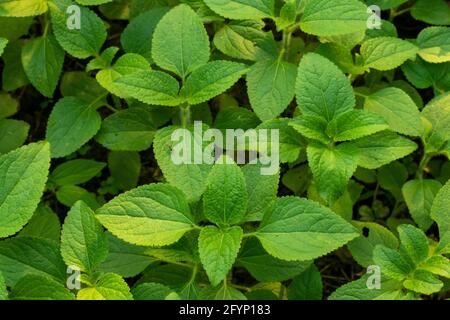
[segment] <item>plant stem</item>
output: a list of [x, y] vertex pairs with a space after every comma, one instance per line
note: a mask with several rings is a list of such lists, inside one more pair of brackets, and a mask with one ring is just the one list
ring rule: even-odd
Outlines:
[[189, 104], [185, 103], [187, 104], [180, 105], [180, 114], [181, 124], [183, 128], [186, 128], [189, 123], [190, 125], [191, 119], [191, 112]]
[[288, 59], [289, 49], [292, 37], [292, 30], [290, 29], [285, 29], [287, 30], [283, 30], [282, 43], [282, 48], [280, 54], [280, 58]]
[[420, 162], [419, 165], [418, 169], [416, 173], [416, 178], [421, 179], [423, 179], [423, 172], [425, 169], [428, 163], [432, 157], [432, 155], [430, 154], [425, 153]]

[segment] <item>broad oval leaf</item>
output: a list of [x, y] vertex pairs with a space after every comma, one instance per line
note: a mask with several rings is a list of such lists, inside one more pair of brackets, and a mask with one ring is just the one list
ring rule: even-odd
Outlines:
[[174, 187], [166, 184], [153, 184], [142, 186], [122, 194], [112, 200], [96, 211], [96, 217], [110, 232], [119, 238], [131, 243], [139, 245], [152, 246], [156, 246], [167, 245], [177, 241], [188, 231], [192, 229], [194, 224], [187, 201], [183, 193]]
[[309, 260], [317, 258], [330, 252], [342, 246], [359, 235], [356, 229], [342, 218], [327, 208], [313, 201], [296, 197], [286, 197], [275, 200], [267, 210], [260, 226], [255, 235], [261, 242], [265, 250], [275, 257], [285, 260]]
[[28, 221], [32, 216], [37, 207], [44, 190], [48, 175], [50, 164], [50, 157], [49, 144], [44, 141], [39, 143], [35, 143], [22, 147], [0, 157], [0, 181], [2, 181], [0, 188], [0, 237], [7, 237], [19, 231]]

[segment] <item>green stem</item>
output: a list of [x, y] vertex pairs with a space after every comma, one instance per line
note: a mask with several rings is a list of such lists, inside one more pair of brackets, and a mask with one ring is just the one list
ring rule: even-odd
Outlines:
[[282, 44], [282, 48], [280, 54], [280, 58], [288, 59], [286, 58], [288, 58], [290, 43], [291, 45], [292, 34], [292, 30], [290, 29], [285, 29], [287, 30], [283, 30]]
[[390, 13], [389, 20], [392, 22], [394, 18], [403, 14], [410, 11], [412, 8], [413, 7], [410, 7], [397, 11], [393, 9], [390, 10]]
[[423, 179], [423, 172], [428, 164], [432, 157], [432, 155], [430, 154], [425, 153], [420, 162], [419, 165], [418, 169], [416, 173], [416, 178], [421, 179]]
[[182, 128], [186, 128], [189, 123], [190, 125], [191, 119], [191, 112], [189, 104], [185, 103], [187, 104], [180, 105], [180, 113], [181, 125], [184, 127]]
[[235, 284], [230, 283], [230, 286], [234, 287], [234, 288], [246, 291], [251, 291], [251, 289], [249, 287]]

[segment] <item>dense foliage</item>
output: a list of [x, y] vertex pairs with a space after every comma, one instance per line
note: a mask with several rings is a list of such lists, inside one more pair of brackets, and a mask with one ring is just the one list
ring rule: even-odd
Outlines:
[[[0, 299], [447, 299], [450, 291], [450, 8], [445, 0], [0, 0], [0, 269]], [[215, 142], [217, 161], [175, 162], [173, 156], [179, 146], [173, 138], [181, 128], [189, 154], [210, 152], [210, 140], [198, 139], [197, 129], [226, 137], [222, 144]], [[228, 149], [236, 137], [226, 135], [229, 129], [254, 132], [260, 139], [256, 144], [249, 140]], [[269, 160], [275, 160], [275, 172], [262, 174]], [[233, 154], [245, 151], [245, 164], [233, 159]], [[261, 139], [265, 133], [277, 133], [279, 140]], [[250, 161], [253, 154], [262, 161]]]

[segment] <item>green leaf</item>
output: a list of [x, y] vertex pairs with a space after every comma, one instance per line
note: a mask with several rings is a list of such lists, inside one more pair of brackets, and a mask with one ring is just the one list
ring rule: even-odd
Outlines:
[[102, 227], [96, 219], [93, 211], [82, 201], [77, 201], [69, 212], [64, 222], [61, 235], [61, 253], [65, 263], [69, 266], [75, 266], [86, 272], [90, 273], [107, 258], [108, 250], [108, 245], [107, 238], [103, 231]]
[[419, 34], [417, 38], [417, 42], [419, 49], [418, 53], [425, 61], [433, 63], [441, 63], [450, 61], [450, 27], [429, 27], [422, 30]]
[[331, 143], [331, 139], [326, 133], [327, 131], [328, 121], [321, 117], [313, 115], [304, 115], [297, 117], [293, 118], [290, 122], [290, 126], [291, 126], [297, 131], [307, 138], [321, 142], [326, 144]]
[[166, 286], [159, 283], [144, 283], [135, 287], [131, 290], [134, 300], [166, 300], [170, 294], [173, 294], [174, 292], [172, 289]]
[[326, 131], [329, 136], [333, 138], [334, 141], [345, 141], [357, 139], [366, 136], [370, 135], [388, 128], [388, 126], [383, 118], [373, 113], [362, 110], [352, 110], [339, 115], [328, 124]]
[[0, 103], [2, 106], [0, 110], [0, 119], [6, 118], [13, 115], [17, 113], [19, 107], [19, 103], [18, 100], [14, 99], [10, 94], [6, 93], [0, 92]]
[[403, 282], [403, 286], [407, 289], [420, 293], [424, 294], [429, 295], [436, 292], [439, 292], [443, 286], [443, 283], [438, 279], [431, 273], [425, 270], [416, 270], [408, 279]]
[[261, 174], [262, 165], [248, 164], [241, 168], [244, 176], [248, 202], [245, 220], [250, 221], [259, 221], [261, 220], [265, 209], [269, 204], [272, 201], [276, 199], [279, 180], [279, 173], [271, 175], [265, 175]]
[[59, 202], [68, 207], [72, 207], [78, 200], [82, 200], [84, 202], [89, 205], [90, 208], [94, 210], [100, 207], [99, 203], [97, 202], [96, 195], [93, 193], [89, 192], [85, 189], [77, 186], [69, 185], [67, 186], [61, 186], [56, 193], [56, 197]]
[[380, 289], [369, 289], [367, 284], [371, 275], [367, 274], [359, 279], [348, 283], [340, 287], [330, 295], [329, 300], [399, 300], [404, 299], [404, 295], [405, 295], [402, 291], [402, 287], [401, 283], [395, 280], [389, 279], [385, 277], [381, 277], [380, 282], [382, 284]]
[[355, 105], [355, 99], [352, 87], [349, 81], [338, 67], [327, 59], [315, 53], [309, 53], [304, 55], [299, 65], [295, 90], [298, 107], [303, 114], [322, 117], [329, 121], [339, 114], [352, 110]]
[[81, 289], [77, 294], [77, 300], [132, 300], [132, 296], [129, 288], [127, 284], [119, 275], [112, 273], [104, 273], [98, 275], [95, 280], [90, 287]]
[[29, 83], [29, 81], [25, 73], [24, 68], [22, 64], [21, 57], [21, 53], [24, 41], [23, 40], [19, 40], [14, 42], [9, 43], [4, 52], [2, 58], [4, 65], [2, 75], [3, 86], [3, 90], [13, 91]]
[[278, 259], [268, 254], [256, 238], [250, 238], [245, 242], [241, 251], [236, 261], [237, 265], [245, 268], [257, 281], [264, 282], [285, 281], [299, 274], [303, 271], [310, 265], [310, 261], [303, 262], [301, 261], [287, 261]]
[[417, 149], [417, 144], [395, 133], [388, 131], [383, 131], [361, 138], [352, 142], [359, 150], [359, 157], [358, 166], [369, 169], [376, 169], [393, 161], [404, 157]]
[[66, 156], [76, 151], [91, 139], [97, 132], [100, 128], [101, 124], [101, 118], [93, 106], [75, 97], [67, 97], [59, 100], [55, 105], [49, 117], [47, 126], [46, 139], [50, 142], [51, 158], [58, 158]]
[[275, 118], [285, 110], [294, 97], [295, 86], [295, 80], [297, 72], [295, 65], [279, 59], [275, 60], [266, 60], [260, 61], [251, 66], [250, 70], [246, 78], [250, 102], [254, 111], [262, 121], [270, 120]]
[[181, 238], [185, 233], [193, 228], [193, 222], [188, 204], [183, 193], [174, 187], [166, 184], [152, 184], [142, 186], [120, 195], [109, 202], [96, 211], [96, 217], [111, 233], [125, 241], [138, 245], [153, 246], [167, 245], [175, 242]]
[[[266, 121], [257, 126], [257, 130], [259, 134], [258, 149], [260, 153], [276, 158], [279, 157], [279, 163], [294, 162], [298, 159], [306, 144], [302, 136], [298, 133], [289, 124], [291, 119], [287, 118], [279, 118], [267, 121]], [[275, 174], [278, 170], [275, 170], [274, 165], [278, 165], [275, 163], [271, 163], [268, 169], [265, 165], [263, 168], [267, 174], [271, 175]], [[278, 130], [278, 146], [275, 142], [272, 147], [272, 137], [274, 137], [274, 131], [271, 130]], [[267, 131], [261, 135], [264, 129]]]
[[43, 95], [50, 98], [52, 97], [57, 86], [64, 62], [64, 52], [52, 35], [35, 38], [27, 42], [23, 48], [22, 51], [21, 57], [24, 70], [28, 78], [35, 88]]
[[424, 232], [417, 228], [411, 225], [407, 224], [402, 224], [397, 229], [399, 234], [400, 242], [401, 240], [400, 250], [402, 253], [407, 255], [416, 265], [422, 262], [428, 258], [429, 252], [429, 245], [428, 240]]
[[16, 237], [10, 239], [4, 240], [0, 242], [0, 271], [3, 275], [7, 285], [12, 287], [24, 276], [29, 274], [38, 275], [49, 277], [61, 283], [66, 282], [66, 267], [60, 255], [60, 250], [58, 242], [46, 239], [30, 237]]
[[346, 191], [348, 182], [355, 171], [358, 163], [358, 149], [351, 144], [345, 143], [330, 148], [320, 143], [312, 142], [307, 146], [307, 153], [309, 165], [312, 171], [317, 188], [321, 196], [327, 201], [329, 205], [333, 204]]
[[378, 38], [373, 38], [366, 41], [361, 45], [360, 51], [365, 67], [383, 71], [390, 70], [402, 65], [406, 60], [415, 58], [418, 49], [416, 46], [405, 40], [393, 37], [376, 37]]
[[190, 105], [195, 105], [207, 101], [225, 91], [238, 81], [241, 76], [246, 72], [246, 66], [243, 64], [222, 60], [216, 60], [201, 66], [192, 72], [187, 79], [185, 84], [181, 90], [180, 95], [185, 98]]
[[215, 286], [225, 279], [228, 273], [231, 269], [235, 261], [240, 248], [243, 231], [240, 227], [236, 226], [226, 229], [222, 229], [212, 226], [207, 226], [202, 229], [199, 236], [199, 252], [201, 261], [204, 268], [212, 285]]
[[411, 180], [404, 184], [402, 188], [402, 193], [411, 215], [414, 220], [419, 226], [423, 230], [425, 231], [429, 229], [432, 223], [430, 215], [432, 204], [435, 197], [442, 185], [437, 180], [427, 179], [414, 179], [416, 180]]
[[432, 126], [431, 131], [427, 134], [426, 138], [427, 144], [427, 149], [435, 149], [440, 150], [440, 149], [446, 141], [450, 140], [450, 93], [445, 93], [441, 95], [436, 97], [428, 103], [422, 111], [422, 115], [427, 119]]
[[114, 81], [113, 85], [117, 86], [120, 90], [128, 96], [132, 97], [146, 104], [154, 105], [177, 106], [183, 101], [178, 97], [179, 85], [178, 81], [174, 78], [166, 73], [159, 71], [141, 71], [123, 76]]
[[244, 176], [240, 168], [227, 157], [221, 157], [211, 170], [207, 180], [207, 187], [203, 197], [203, 207], [204, 215], [211, 221], [219, 225], [229, 225], [236, 224], [242, 221], [245, 215], [248, 201]]
[[108, 240], [108, 255], [106, 259], [97, 269], [98, 271], [107, 272], [112, 272], [124, 277], [133, 277], [144, 271], [155, 259], [145, 254], [146, 247], [137, 246], [123, 241], [115, 237], [108, 232], [106, 233]]
[[136, 187], [137, 186], [141, 170], [141, 162], [139, 154], [136, 152], [131, 152], [113, 151], [108, 154], [108, 166], [111, 173], [111, 178], [113, 179], [113, 183], [121, 190], [126, 191]]
[[353, 258], [363, 267], [367, 267], [374, 264], [373, 259], [373, 250], [376, 245], [382, 245], [389, 248], [396, 249], [399, 243], [395, 235], [385, 227], [377, 223], [371, 222], [364, 222], [354, 221], [353, 224], [363, 233], [365, 229], [369, 233], [365, 235], [361, 234], [361, 236], [348, 243], [347, 246], [351, 253]]
[[106, 39], [107, 35], [106, 26], [102, 20], [92, 11], [84, 7], [80, 7], [80, 15], [79, 17], [80, 29], [72, 29], [67, 26], [71, 24], [70, 23], [73, 12], [67, 12], [67, 8], [74, 3], [70, 0], [53, 0], [50, 4], [51, 19], [54, 33], [57, 40], [63, 49], [76, 58], [83, 59], [93, 56], [98, 55], [102, 46]]
[[25, 17], [21, 18], [13, 17], [0, 17], [0, 37], [5, 38], [10, 41], [14, 41], [18, 39], [23, 35], [25, 35], [33, 22], [34, 22], [32, 17]]
[[47, 0], [0, 0], [0, 16], [13, 17], [19, 17], [36, 16], [45, 13], [48, 9], [47, 4]]
[[74, 300], [75, 296], [62, 284], [50, 278], [44, 277], [40, 275], [26, 275], [18, 281], [11, 291], [10, 296], [10, 300]]
[[223, 53], [233, 58], [253, 61], [272, 56], [266, 52], [261, 44], [265, 40], [273, 40], [272, 35], [261, 30], [265, 24], [261, 21], [255, 20], [245, 20], [241, 21], [232, 21], [225, 25], [215, 33], [213, 40], [215, 47]]
[[320, 272], [314, 264], [312, 264], [299, 275], [295, 277], [291, 283], [288, 288], [288, 296], [289, 300], [321, 300], [323, 288], [321, 276]]
[[100, 130], [94, 139], [110, 150], [119, 151], [141, 151], [149, 149], [152, 143], [156, 131], [156, 127], [154, 123], [152, 113], [146, 108], [138, 107], [131, 108], [119, 111], [109, 116], [103, 120]]
[[411, 10], [411, 15], [417, 20], [423, 21], [430, 24], [441, 25], [450, 25], [450, 9], [447, 4], [445, 0], [417, 0]]
[[123, 31], [121, 35], [121, 43], [126, 53], [136, 53], [141, 55], [151, 62], [152, 37], [156, 26], [162, 17], [168, 12], [169, 8], [167, 7], [157, 7], [144, 12], [132, 19], [125, 29]]
[[169, 11], [159, 22], [154, 32], [152, 43], [152, 55], [153, 59], [158, 66], [162, 68], [175, 73], [184, 79], [190, 72], [209, 61], [209, 41], [207, 33], [202, 22], [196, 13], [188, 6], [184, 4], [180, 4]]
[[406, 166], [398, 161], [396, 161], [391, 163], [380, 168], [377, 173], [377, 179], [379, 184], [382, 188], [391, 192], [398, 201], [403, 200], [403, 196], [401, 190], [408, 177], [408, 172]]
[[119, 79], [123, 76], [128, 75], [142, 71], [146, 71], [150, 70], [150, 66], [147, 60], [143, 57], [137, 54], [132, 53], [128, 53], [118, 58], [112, 68], [103, 69], [97, 73], [96, 78], [100, 85], [107, 90], [117, 96], [121, 98], [126, 98], [130, 97], [115, 81]]
[[419, 57], [417, 57], [415, 61], [408, 61], [402, 65], [402, 70], [409, 82], [411, 82], [416, 88], [423, 89], [428, 88], [432, 86], [436, 88], [436, 90], [443, 91], [447, 91], [446, 88], [450, 88], [450, 76], [449, 78], [450, 63], [449, 62], [441, 64], [434, 64], [426, 62]]
[[266, 211], [261, 224], [255, 235], [261, 242], [265, 250], [275, 257], [285, 260], [308, 260], [317, 258], [330, 252], [342, 246], [349, 241], [358, 236], [356, 229], [339, 216], [327, 208], [315, 202], [308, 200], [295, 197], [285, 197], [278, 199], [271, 204]]
[[253, 0], [205, 0], [206, 5], [210, 8], [215, 12], [227, 18], [231, 19], [242, 20], [249, 19], [256, 20], [264, 18], [272, 17], [274, 14], [274, 0], [259, 0], [261, 1]]
[[20, 232], [17, 236], [22, 236], [44, 238], [56, 241], [59, 241], [61, 232], [61, 224], [57, 215], [52, 210], [52, 209], [42, 204], [40, 204], [34, 213], [32, 217], [28, 223]]
[[0, 271], [0, 301], [9, 299], [8, 298], [8, 293], [6, 285], [5, 280], [3, 277], [2, 273]]
[[202, 300], [247, 300], [246, 296], [238, 290], [224, 283], [218, 287], [206, 287], [200, 292], [199, 299]]
[[395, 8], [408, 1], [409, 0], [367, 0], [364, 2], [367, 2], [369, 6], [370, 5], [374, 5], [379, 6], [381, 10], [383, 10]]
[[448, 181], [439, 191], [436, 195], [431, 208], [431, 218], [437, 222], [439, 229], [440, 241], [439, 245], [437, 249], [438, 252], [442, 251], [446, 252], [450, 252], [450, 192], [450, 181]]
[[0, 181], [2, 181], [0, 188], [0, 237], [7, 237], [19, 231], [28, 221], [32, 216], [38, 204], [43, 193], [48, 174], [50, 163], [49, 148], [49, 144], [44, 142], [33, 143], [10, 152], [0, 157]]
[[367, 22], [369, 15], [367, 12], [367, 7], [359, 1], [355, 0], [315, 0], [306, 2], [300, 24], [301, 29], [306, 33], [312, 34], [318, 36], [329, 36], [342, 35], [366, 30], [367, 26]]
[[[206, 189], [206, 180], [213, 165], [207, 164], [197, 164], [192, 161], [189, 163], [175, 164], [172, 159], [176, 148], [180, 146], [187, 149], [190, 161], [195, 156], [194, 151], [198, 148], [202, 150], [201, 142], [197, 138], [183, 135], [182, 137], [183, 141], [179, 142], [177, 140], [173, 141], [171, 137], [174, 131], [181, 128], [173, 126], [168, 126], [157, 131], [154, 141], [154, 151], [158, 164], [162, 171], [166, 180], [173, 185], [185, 193], [189, 202], [198, 201]], [[186, 143], [191, 145], [190, 148], [186, 147]], [[190, 128], [189, 132], [193, 133], [194, 130]]]
[[2, 55], [4, 50], [8, 43], [8, 39], [2, 38], [0, 36], [0, 58], [1, 56]]
[[397, 88], [389, 87], [380, 90], [370, 95], [365, 99], [364, 108], [365, 109], [379, 115], [385, 119], [391, 130], [404, 134], [412, 136], [420, 136], [423, 132], [421, 120], [419, 111], [416, 105], [409, 95], [402, 90]]
[[107, 104], [106, 98], [107, 92], [96, 80], [96, 79], [90, 76], [86, 72], [78, 71], [71, 72], [65, 72], [62, 78], [60, 88], [61, 93], [63, 97], [69, 97], [71, 96], [79, 98], [83, 100], [89, 104], [92, 104], [94, 108], [98, 108]]
[[29, 124], [25, 122], [20, 120], [6, 119], [0, 119], [0, 154], [7, 153], [23, 145], [27, 138], [30, 126]]
[[450, 278], [450, 260], [447, 258], [443, 256], [438, 255], [434, 255], [425, 261], [420, 267], [420, 269], [426, 270], [435, 274], [446, 278]]
[[92, 160], [84, 159], [75, 159], [63, 163], [56, 167], [52, 172], [49, 177], [49, 181], [59, 186], [70, 185], [76, 185], [84, 183], [90, 180], [103, 170], [102, 169], [107, 165], [103, 162], [100, 162]]
[[393, 249], [386, 247], [382, 245], [378, 245], [374, 248], [373, 255], [373, 259], [376, 265], [380, 267], [382, 274], [383, 274], [393, 279], [401, 281], [405, 279], [408, 275], [408, 274], [414, 270], [414, 266], [401, 254], [397, 251]]

